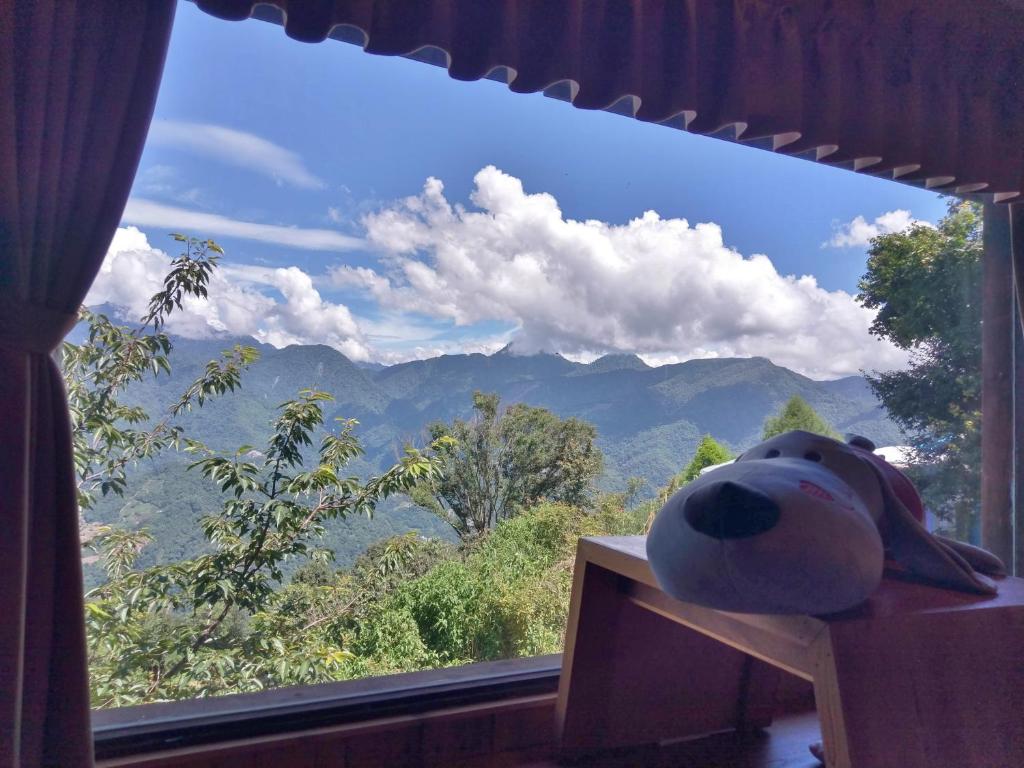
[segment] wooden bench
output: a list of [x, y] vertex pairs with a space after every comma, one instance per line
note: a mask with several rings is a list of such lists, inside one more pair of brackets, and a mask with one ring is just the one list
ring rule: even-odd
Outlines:
[[1024, 765], [1024, 579], [1001, 579], [999, 596], [988, 598], [939, 589], [887, 576], [878, 591], [859, 608], [827, 617], [732, 614], [677, 601], [660, 591], [647, 562], [644, 537], [581, 538], [578, 549], [556, 713], [562, 756], [571, 759], [600, 750], [674, 739], [730, 729], [763, 728], [771, 723], [781, 669], [812, 683], [829, 768], [1018, 768]]

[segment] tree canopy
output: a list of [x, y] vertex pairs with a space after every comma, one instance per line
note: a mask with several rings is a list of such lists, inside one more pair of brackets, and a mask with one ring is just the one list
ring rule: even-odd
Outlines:
[[762, 434], [762, 440], [766, 440], [777, 435], [794, 430], [801, 430], [830, 437], [834, 439], [842, 439], [841, 435], [822, 417], [816, 412], [808, 402], [798, 395], [793, 395], [786, 403], [777, 415], [768, 418], [765, 422]]
[[680, 478], [682, 484], [690, 482], [698, 477], [705, 468], [730, 461], [734, 456], [727, 448], [713, 438], [710, 434], [705, 434], [701, 440], [692, 459], [682, 472]]
[[[174, 233], [173, 237], [185, 250], [172, 261], [161, 290], [151, 297], [146, 313], [135, 326], [118, 325], [105, 316], [81, 306], [78, 319], [88, 327], [87, 339], [78, 345], [67, 341], [62, 344], [60, 359], [62, 374], [68, 397], [80, 512], [93, 506], [97, 493], [123, 495], [127, 480], [126, 470], [140, 461], [180, 445], [183, 432], [177, 421], [187, 411], [203, 405], [208, 398], [237, 389], [242, 372], [259, 357], [253, 347], [237, 345], [206, 365], [202, 373], [160, 414], [152, 415], [141, 408], [119, 400], [130, 384], [171, 372], [168, 356], [174, 347], [163, 328], [170, 314], [181, 308], [184, 297], [206, 298], [210, 279], [224, 251], [215, 242]], [[83, 539], [91, 536], [83, 530]]]
[[443, 466], [439, 480], [431, 485], [423, 485], [412, 495], [416, 502], [440, 515], [463, 537], [478, 535], [542, 499], [580, 506], [586, 505], [593, 491], [593, 482], [602, 470], [603, 458], [595, 443], [596, 431], [592, 424], [573, 418], [563, 419], [544, 408], [515, 404], [501, 410], [498, 395], [475, 392], [473, 396], [473, 416], [468, 420], [456, 419], [449, 423], [434, 423], [429, 429], [432, 440], [449, 439], [440, 449]]
[[944, 519], [958, 537], [968, 537], [980, 497], [981, 303], [982, 215], [980, 205], [952, 199], [947, 214], [935, 228], [919, 225], [902, 232], [879, 236], [872, 241], [866, 271], [859, 284], [859, 301], [869, 308], [879, 310], [870, 332], [911, 353], [909, 366], [901, 370], [875, 373], [867, 377], [870, 385], [895, 422], [909, 434], [919, 462], [914, 475], [929, 507]]
[[[339, 639], [268, 631], [246, 632], [243, 625], [265, 617], [283, 580], [282, 563], [292, 558], [330, 560], [330, 551], [316, 548], [327, 520], [353, 514], [371, 514], [379, 501], [431, 477], [439, 467], [432, 455], [409, 448], [399, 462], [383, 474], [365, 481], [343, 474], [345, 465], [362, 451], [351, 420], [339, 420], [334, 429], [323, 429], [323, 403], [331, 398], [323, 392], [307, 391], [281, 405], [262, 453], [245, 446], [225, 456], [190, 440], [188, 450], [199, 457], [192, 466], [222, 491], [223, 503], [199, 520], [210, 551], [190, 560], [134, 571], [132, 562], [143, 541], [137, 534], [114, 531], [100, 539], [110, 580], [86, 595], [88, 639], [96, 705], [207, 695], [229, 684], [236, 690], [257, 690], [268, 685], [317, 682], [331, 679], [351, 653]], [[307, 455], [313, 451], [312, 467], [306, 468]], [[402, 551], [390, 556], [401, 562]]]
[[[134, 568], [138, 555], [151, 539], [146, 530], [99, 529], [90, 538], [106, 569], [107, 581], [86, 595], [86, 623], [94, 705], [105, 706], [206, 695], [221, 690], [257, 690], [268, 685], [335, 679], [339, 666], [352, 655], [338, 637], [272, 632], [266, 612], [283, 580], [282, 564], [289, 559], [331, 560], [332, 552], [315, 547], [324, 532], [324, 521], [353, 514], [371, 514], [382, 499], [432, 479], [440, 466], [434, 452], [451, 440], [442, 436], [425, 452], [408, 447], [398, 463], [379, 475], [365, 479], [344, 474], [345, 466], [362, 452], [352, 419], [337, 419], [332, 429], [324, 426], [323, 405], [331, 396], [311, 389], [280, 405], [262, 452], [246, 444], [227, 454], [214, 451], [187, 436], [176, 418], [211, 397], [234, 391], [257, 352], [237, 346], [206, 365], [201, 375], [155, 421], [145, 410], [118, 400], [131, 383], [169, 372], [172, 344], [162, 328], [186, 296], [203, 297], [222, 251], [213, 241], [174, 235], [185, 246], [137, 326], [120, 325], [83, 308], [79, 316], [88, 327], [87, 341], [63, 345], [61, 364], [69, 395], [80, 509], [92, 504], [95, 492], [122, 494], [127, 484], [127, 468], [166, 449], [184, 446], [197, 460], [191, 465], [221, 492], [219, 508], [206, 510], [199, 523], [208, 548], [198, 557], [141, 569]], [[405, 558], [404, 549], [396, 548], [387, 563]], [[308, 580], [324, 579], [322, 570], [303, 573]]]

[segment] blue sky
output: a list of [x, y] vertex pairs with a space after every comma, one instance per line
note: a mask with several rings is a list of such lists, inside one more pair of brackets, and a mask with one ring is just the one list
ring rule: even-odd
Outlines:
[[654, 364], [701, 356], [763, 354], [814, 376], [838, 376], [880, 361], [898, 365], [900, 355], [866, 336], [867, 315], [850, 299], [865, 263], [867, 235], [941, 217], [946, 204], [931, 192], [608, 114], [584, 111], [539, 95], [516, 95], [497, 82], [454, 82], [443, 69], [403, 59], [373, 56], [336, 40], [310, 46], [290, 40], [276, 24], [222, 22], [180, 3], [155, 117], [126, 215], [92, 298], [134, 308], [126, 286], [142, 297], [173, 250], [170, 230], [212, 237], [227, 249], [220, 306], [192, 306], [176, 329], [183, 334], [250, 333], [273, 344], [327, 342], [355, 359], [395, 361], [447, 352], [492, 350], [511, 340], [523, 351], [555, 350], [584, 360], [607, 351], [637, 351]]

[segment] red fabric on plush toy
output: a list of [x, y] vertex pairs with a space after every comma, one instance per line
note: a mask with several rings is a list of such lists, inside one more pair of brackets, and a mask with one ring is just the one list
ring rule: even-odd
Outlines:
[[[888, 483], [896, 497], [919, 523], [925, 525], [925, 512], [923, 502], [915, 486], [905, 474], [890, 463], [883, 457], [875, 453], [875, 445], [870, 441], [860, 436], [855, 436], [847, 442], [863, 459], [873, 464]], [[904, 570], [898, 562], [890, 557], [885, 560], [885, 567], [894, 570]]]
[[[864, 458], [875, 466], [892, 490], [895, 497], [923, 527], [925, 523], [925, 509], [921, 496], [908, 476], [881, 456], [876, 453], [874, 444], [861, 436], [855, 436], [850, 439], [848, 444]], [[974, 571], [990, 575], [1000, 576], [1005, 575], [1003, 563], [989, 552], [965, 543], [949, 539], [933, 533], [933, 537], [945, 547], [966, 561]], [[895, 570], [906, 571], [905, 567], [897, 560], [890, 557], [886, 561], [886, 567]], [[883, 540], [888, 540], [887, 532], [882, 530]]]
[[925, 512], [923, 502], [916, 488], [906, 475], [871, 449], [867, 449], [861, 444], [851, 441], [850, 444], [861, 456], [875, 465], [889, 483], [894, 493], [916, 520], [923, 525], [925, 521]]

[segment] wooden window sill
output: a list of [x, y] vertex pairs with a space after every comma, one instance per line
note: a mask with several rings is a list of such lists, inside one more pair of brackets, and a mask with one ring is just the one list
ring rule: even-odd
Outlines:
[[557, 689], [562, 656], [553, 655], [493, 662], [318, 685], [289, 687], [251, 694], [240, 694], [94, 711], [92, 716], [96, 759], [100, 761], [155, 752], [276, 736], [286, 733], [401, 717], [538, 696], [553, 696]]

